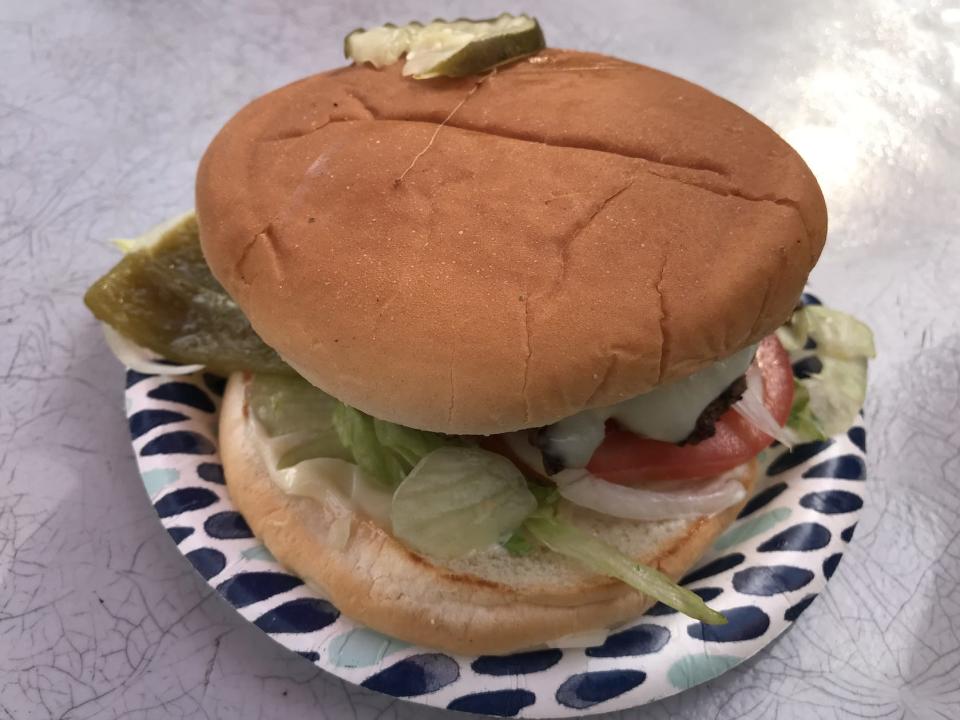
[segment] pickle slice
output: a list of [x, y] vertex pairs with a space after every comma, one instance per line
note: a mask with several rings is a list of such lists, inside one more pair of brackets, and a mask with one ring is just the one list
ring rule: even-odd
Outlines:
[[344, 56], [358, 63], [368, 62], [378, 68], [394, 64], [406, 53], [410, 46], [413, 34], [424, 27], [419, 22], [412, 22], [405, 26], [397, 26], [391, 23], [367, 30], [362, 28], [355, 30], [346, 36], [344, 42]]
[[90, 287], [84, 297], [84, 302], [97, 318], [137, 344], [156, 352], [168, 360], [183, 364], [203, 364], [212, 372], [225, 375], [237, 370], [271, 373], [292, 374], [292, 369], [257, 336], [239, 307], [212, 275], [202, 255], [195, 214], [190, 213], [146, 242], [142, 240], [128, 241], [133, 250], [124, 256], [113, 268]]
[[505, 13], [496, 18], [481, 20], [434, 21], [426, 25], [411, 23], [404, 26], [386, 25], [368, 30], [358, 29], [345, 38], [345, 56], [358, 63], [369, 62], [378, 68], [394, 63], [405, 53], [406, 59], [402, 74], [419, 79], [426, 79], [440, 76], [457, 77], [477, 74], [518, 58], [533, 54], [545, 47], [544, 36], [537, 20], [526, 15], [515, 16]]

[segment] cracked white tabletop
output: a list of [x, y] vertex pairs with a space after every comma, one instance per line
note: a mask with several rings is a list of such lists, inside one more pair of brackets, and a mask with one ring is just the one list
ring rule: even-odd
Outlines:
[[[6, 1], [0, 13], [0, 718], [440, 718], [448, 715], [347, 685], [269, 640], [216, 595], [180, 554], [158, 521], [137, 474], [123, 413], [123, 373], [80, 300], [85, 287], [117, 259], [109, 238], [134, 234], [191, 206], [196, 163], [214, 131], [245, 102], [273, 87], [341, 63], [341, 36], [357, 26], [437, 16], [489, 16], [509, 7], [501, 2], [300, 3], [294, 0], [138, 2]], [[865, 411], [869, 449], [867, 502], [855, 539], [827, 590], [787, 633], [753, 659], [708, 684], [617, 718], [960, 718], [960, 232], [960, 6], [955, 2], [589, 3], [526, 1], [522, 9], [539, 16], [551, 45], [612, 53], [684, 76], [740, 104], [776, 129], [801, 152], [820, 180], [831, 212], [828, 244], [810, 285], [825, 301], [869, 321], [879, 345]]]

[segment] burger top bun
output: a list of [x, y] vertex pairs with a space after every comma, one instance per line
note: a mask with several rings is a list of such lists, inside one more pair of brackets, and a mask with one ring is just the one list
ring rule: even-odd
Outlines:
[[548, 50], [480, 77], [418, 81], [401, 77], [399, 64], [381, 70], [355, 65], [303, 79], [255, 100], [230, 120], [211, 143], [198, 170], [196, 199], [203, 249], [210, 267], [264, 339], [315, 386], [374, 416], [413, 427], [451, 433], [486, 434], [544, 425], [589, 407], [609, 405], [693, 372], [758, 340], [786, 321], [825, 242], [826, 211], [819, 185], [801, 158], [771, 129], [738, 107], [689, 82], [650, 68], [597, 54]]

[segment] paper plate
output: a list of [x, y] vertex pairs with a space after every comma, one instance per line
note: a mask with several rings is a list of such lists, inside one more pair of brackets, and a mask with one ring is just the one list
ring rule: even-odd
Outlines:
[[184, 376], [147, 376], [128, 370], [126, 399], [130, 430], [142, 479], [160, 520], [184, 556], [223, 598], [271, 638], [332, 674], [369, 689], [433, 706], [493, 715], [527, 717], [575, 717], [637, 706], [678, 692], [718, 676], [758, 652], [789, 627], [825, 587], [852, 538], [864, 497], [865, 432], [861, 421], [848, 432], [827, 441], [768, 451], [758, 492], [684, 582], [729, 617], [727, 626], [705, 626], [660, 605], [590, 647], [573, 649], [544, 648], [505, 656], [458, 656], [409, 645], [376, 632], [342, 615], [335, 606], [278, 564], [251, 532], [227, 494], [217, 448], [217, 417], [225, 380], [203, 373]]

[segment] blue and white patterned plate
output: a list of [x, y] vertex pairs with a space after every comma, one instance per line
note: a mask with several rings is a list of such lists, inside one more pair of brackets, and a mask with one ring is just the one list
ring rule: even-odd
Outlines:
[[790, 626], [824, 588], [852, 538], [863, 502], [865, 433], [862, 423], [827, 441], [768, 451], [758, 492], [684, 582], [730, 618], [726, 626], [705, 626], [658, 604], [636, 621], [609, 633], [603, 643], [583, 649], [542, 649], [505, 656], [453, 656], [391, 639], [343, 616], [332, 604], [281, 566], [252, 534], [227, 494], [217, 448], [217, 418], [224, 379], [202, 373], [185, 376], [147, 376], [128, 370], [126, 397], [129, 425], [143, 481], [162, 523], [180, 550], [204, 578], [246, 618], [278, 642], [339, 677], [377, 691], [429, 705], [498, 716], [571, 717], [638, 706], [707, 681], [752, 656]]

